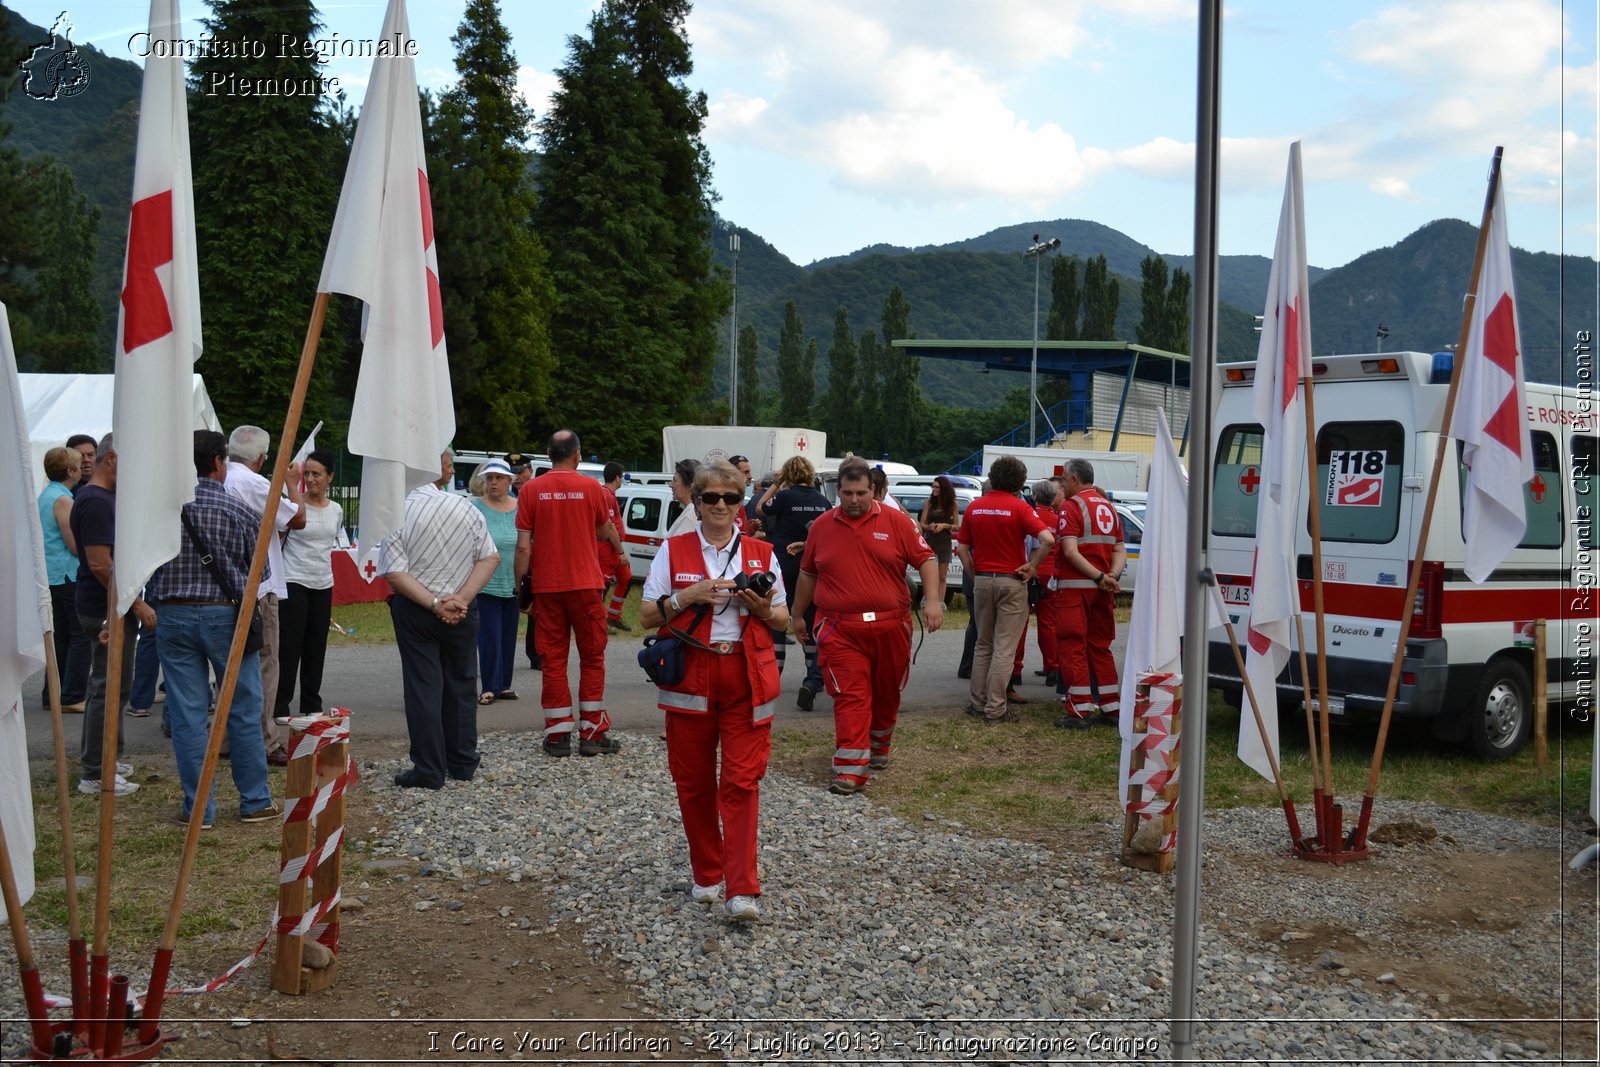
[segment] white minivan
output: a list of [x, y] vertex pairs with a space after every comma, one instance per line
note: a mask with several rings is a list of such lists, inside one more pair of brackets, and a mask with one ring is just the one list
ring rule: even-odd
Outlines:
[[[1528, 382], [1523, 424], [1535, 474], [1528, 484], [1507, 489], [1521, 495], [1527, 520], [1524, 539], [1482, 585], [1471, 582], [1463, 571], [1462, 490], [1466, 474], [1457, 443], [1440, 436], [1452, 354], [1401, 353], [1319, 356], [1313, 361], [1316, 471], [1301, 466], [1296, 551], [1300, 601], [1313, 680], [1317, 667], [1308, 497], [1320, 500], [1330, 717], [1348, 719], [1377, 715], [1383, 708], [1402, 612], [1412, 614], [1394, 715], [1429, 721], [1438, 736], [1467, 742], [1483, 758], [1508, 758], [1524, 746], [1531, 730], [1534, 620], [1548, 620], [1547, 672], [1550, 703], [1572, 702], [1575, 716], [1593, 713], [1594, 588], [1583, 580], [1593, 574], [1596, 435], [1592, 403], [1578, 390]], [[1211, 518], [1211, 562], [1238, 635], [1247, 632], [1263, 431], [1252, 415], [1252, 364], [1219, 366]], [[1414, 604], [1404, 603], [1410, 564], [1415, 557], [1428, 482], [1440, 447], [1446, 455]], [[1242, 680], [1221, 628], [1210, 634], [1209, 681], [1237, 702]], [[1301, 702], [1300, 659], [1295, 655], [1277, 681], [1281, 707]]]
[[622, 528], [618, 531], [636, 578], [642, 580], [661, 545], [684, 508], [673, 496], [670, 484], [641, 484], [626, 480], [617, 492]]

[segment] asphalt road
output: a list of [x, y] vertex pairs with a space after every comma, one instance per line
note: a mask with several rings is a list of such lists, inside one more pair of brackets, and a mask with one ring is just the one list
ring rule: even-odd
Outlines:
[[[352, 708], [354, 743], [372, 754], [399, 754], [405, 751], [406, 737], [398, 653], [394, 645], [333, 645], [328, 648], [323, 695], [329, 705]], [[903, 715], [959, 715], [967, 700], [967, 683], [955, 677], [961, 651], [962, 630], [928, 633], [913, 666], [902, 704]], [[623, 731], [659, 731], [662, 714], [655, 705], [655, 691], [636, 662], [639, 638], [621, 637], [612, 639], [607, 650], [607, 707], [616, 728]], [[479, 708], [479, 731], [535, 731], [543, 727], [538, 704], [542, 673], [531, 670], [520, 653], [512, 684], [521, 699]], [[799, 647], [791, 644], [783, 676], [785, 697], [778, 707], [779, 726], [832, 731], [831, 700], [819, 694], [813, 713], [800, 712], [792, 699], [804, 672]], [[53, 759], [53, 732], [49, 717], [38, 702], [43, 673], [31, 677], [24, 688], [25, 719], [31, 758]], [[171, 756], [170, 742], [160, 733], [160, 703], [149, 718], [124, 717], [127, 753]], [[1034, 634], [1030, 625], [1021, 692], [1031, 700], [1050, 700], [1051, 694], [1033, 672], [1041, 666]], [[83, 717], [67, 714], [64, 729], [69, 759], [76, 758]], [[574, 688], [577, 678], [575, 649], [568, 665]], [[1114, 649], [1120, 664], [1124, 639], [1120, 633]], [[913, 649], [920, 634], [914, 630]]]

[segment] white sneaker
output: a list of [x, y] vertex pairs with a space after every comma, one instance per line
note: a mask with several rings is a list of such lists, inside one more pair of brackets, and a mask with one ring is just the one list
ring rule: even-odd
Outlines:
[[693, 903], [708, 905], [715, 902], [721, 894], [721, 887], [717, 885], [709, 886], [703, 886], [696, 883], [691, 886], [691, 899]]
[[761, 915], [760, 907], [755, 897], [747, 895], [739, 895], [731, 898], [726, 902], [725, 909], [728, 917], [732, 920], [738, 922], [750, 922], [758, 920]]
[[116, 763], [116, 774], [120, 777], [125, 777], [130, 776], [134, 773], [135, 769], [131, 764], [120, 761]]
[[[125, 796], [138, 790], [138, 785], [125, 779], [121, 774], [117, 774], [114, 783], [114, 793], [118, 796]], [[80, 779], [78, 790], [82, 794], [93, 795], [98, 794], [102, 791], [101, 780]]]

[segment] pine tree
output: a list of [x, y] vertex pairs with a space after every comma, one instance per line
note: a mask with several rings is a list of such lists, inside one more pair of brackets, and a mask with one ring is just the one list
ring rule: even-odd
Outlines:
[[885, 372], [883, 350], [875, 330], [869, 329], [862, 333], [858, 345], [857, 436], [853, 443], [858, 454], [867, 457], [877, 457], [885, 448], [884, 412]]
[[882, 320], [883, 346], [881, 359], [884, 368], [882, 398], [882, 421], [884, 425], [883, 451], [893, 456], [906, 456], [912, 448], [922, 408], [919, 383], [920, 360], [907, 356], [904, 349], [894, 347], [893, 341], [912, 337], [909, 326], [910, 306], [900, 285], [895, 285], [884, 302]]
[[1079, 259], [1075, 256], [1056, 256], [1052, 263], [1050, 291], [1051, 295], [1045, 335], [1047, 340], [1075, 340], [1079, 336], [1078, 325], [1082, 295], [1079, 283]]
[[780, 332], [777, 359], [778, 399], [778, 420], [781, 425], [794, 426], [805, 425], [814, 388], [814, 350], [812, 354], [812, 368], [807, 365], [803, 328], [795, 303], [789, 300], [785, 306], [784, 321]]
[[1173, 270], [1171, 284], [1167, 294], [1164, 321], [1164, 341], [1160, 347], [1173, 352], [1188, 353], [1190, 349], [1191, 310], [1190, 306], [1192, 285], [1190, 275], [1181, 268]]
[[738, 366], [739, 386], [737, 400], [737, 421], [739, 425], [750, 426], [760, 424], [761, 394], [758, 361], [759, 346], [757, 330], [754, 325], [747, 324], [740, 330], [738, 344]]
[[559, 357], [557, 385], [546, 408], [546, 420], [605, 437], [601, 447], [618, 454], [642, 454], [656, 450], [661, 425], [698, 412], [718, 346], [717, 326], [729, 308], [728, 282], [712, 269], [710, 159], [700, 138], [707, 115], [706, 97], [685, 85], [693, 67], [682, 25], [690, 5], [684, 0], [606, 0], [590, 21], [588, 37], [572, 37], [549, 114], [541, 126], [543, 157], [535, 222], [548, 248], [558, 298], [550, 338]]
[[857, 347], [848, 320], [847, 308], [841, 305], [836, 308], [833, 338], [829, 351], [829, 380], [824, 427], [829, 436], [830, 448], [839, 455], [846, 446], [856, 443], [858, 436], [858, 410], [859, 398], [856, 379]]
[[1105, 256], [1101, 255], [1088, 261], [1085, 272], [1084, 289], [1084, 312], [1080, 337], [1085, 340], [1115, 340], [1115, 325], [1120, 302], [1120, 280], [1110, 275]]
[[[212, 17], [201, 20], [205, 32], [216, 40], [262, 42], [263, 58], [202, 55], [191, 66], [190, 134], [205, 348], [199, 366], [225, 428], [251, 422], [277, 437], [291, 393], [339, 193], [347, 150], [318, 91], [321, 65], [310, 48], [279, 55], [282, 36], [305, 42], [315, 38], [322, 24], [310, 0], [214, 0]], [[344, 353], [338, 302], [330, 304], [305, 409], [307, 419], [337, 421], [348, 413], [348, 399], [335, 400], [332, 383]], [[238, 86], [275, 82], [277, 91], [240, 92]]]
[[1141, 261], [1141, 317], [1136, 329], [1135, 339], [1138, 344], [1150, 347], [1162, 347], [1167, 335], [1167, 302], [1168, 270], [1163, 256], [1147, 256]]
[[555, 297], [543, 245], [531, 227], [535, 201], [530, 152], [525, 147], [534, 115], [517, 90], [517, 62], [495, 0], [471, 0], [455, 35], [457, 82], [431, 110], [426, 133], [444, 315], [459, 436], [496, 450], [534, 439], [534, 413], [549, 397], [555, 365], [548, 332]]

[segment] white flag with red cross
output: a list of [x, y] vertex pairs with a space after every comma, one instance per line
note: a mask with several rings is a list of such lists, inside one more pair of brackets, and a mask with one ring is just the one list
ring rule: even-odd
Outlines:
[[[455, 424], [415, 68], [407, 47], [398, 47], [374, 60], [318, 290], [345, 293], [363, 301], [363, 353], [348, 435], [348, 448], [364, 457], [359, 512], [359, 565], [375, 558], [381, 540], [401, 527], [406, 493], [440, 477], [440, 455], [455, 433]], [[389, 0], [380, 40], [407, 43], [411, 40], [404, 0]], [[373, 569], [362, 565], [361, 575], [371, 581]]]
[[[116, 615], [125, 614], [157, 567], [176, 556], [180, 541], [180, 507], [194, 499], [193, 442], [193, 373], [202, 348], [200, 302], [184, 74], [181, 56], [152, 54], [145, 61], [127, 246], [116, 343], [113, 426], [118, 508], [114, 545]], [[177, 0], [151, 0], [148, 29], [152, 40], [178, 40], [181, 24]]]
[[1291, 627], [1300, 607], [1294, 568], [1300, 474], [1305, 452], [1303, 401], [1298, 382], [1307, 372], [1311, 352], [1300, 143], [1290, 145], [1287, 177], [1255, 369], [1253, 393], [1254, 417], [1263, 427], [1261, 470], [1246, 666], [1268, 735], [1264, 742], [1246, 702], [1237, 750], [1240, 759], [1264, 777], [1272, 778], [1268, 752], [1276, 759], [1278, 748], [1276, 678], [1291, 656]]
[[1489, 232], [1465, 350], [1462, 355], [1457, 401], [1451, 424], [1463, 446], [1462, 461], [1469, 467], [1463, 504], [1464, 570], [1474, 583], [1486, 580], [1510, 550], [1524, 538], [1526, 527], [1522, 486], [1535, 476], [1526, 421], [1526, 404], [1518, 322], [1502, 184], [1497, 183], [1489, 221]]
[[12, 423], [12, 429], [0, 434], [0, 580], [0, 821], [20, 900], [25, 903], [35, 891], [35, 833], [27, 739], [21, 703], [22, 690], [29, 676], [45, 665], [45, 636], [54, 629], [31, 449], [5, 304], [0, 303], [0, 408]]

